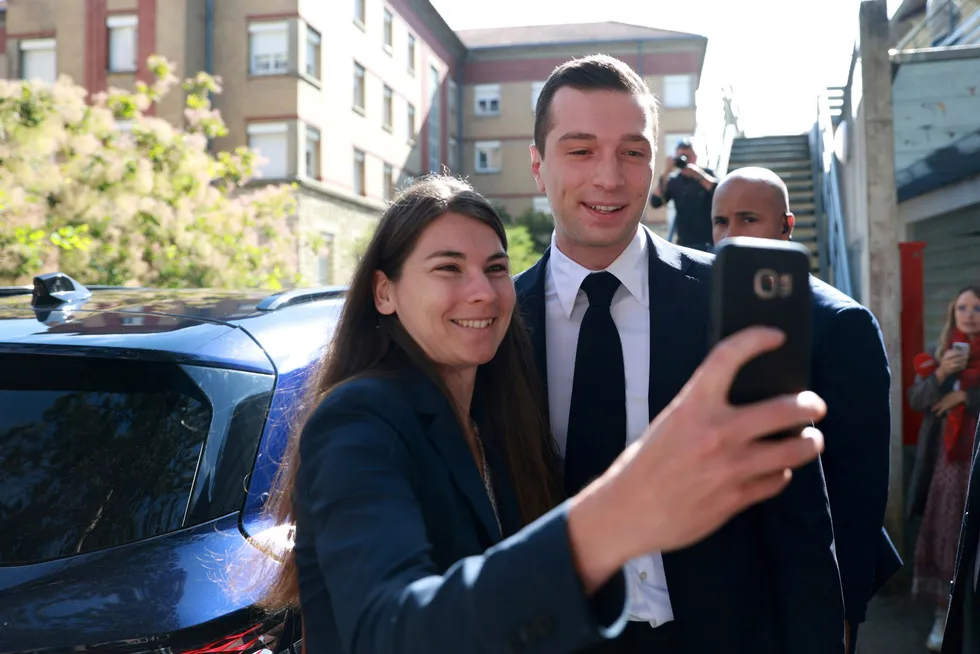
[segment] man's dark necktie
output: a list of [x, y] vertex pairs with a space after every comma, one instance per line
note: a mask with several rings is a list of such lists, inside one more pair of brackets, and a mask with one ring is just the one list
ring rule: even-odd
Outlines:
[[566, 447], [565, 466], [565, 485], [568, 496], [575, 494], [597, 476], [603, 473], [624, 449], [626, 437], [626, 391], [623, 352], [619, 334], [610, 312], [611, 301], [621, 281], [608, 271], [590, 274], [583, 282], [581, 288], [588, 296], [589, 306], [583, 318], [577, 344]]

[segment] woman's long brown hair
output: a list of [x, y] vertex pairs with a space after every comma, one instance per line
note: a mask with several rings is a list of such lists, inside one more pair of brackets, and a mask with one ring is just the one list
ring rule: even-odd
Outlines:
[[[449, 394], [431, 362], [404, 329], [396, 316], [382, 316], [374, 305], [373, 282], [375, 271], [381, 271], [390, 279], [398, 281], [405, 261], [427, 227], [436, 219], [448, 213], [461, 214], [490, 226], [507, 248], [505, 228], [495, 209], [467, 183], [450, 177], [436, 175], [424, 177], [405, 189], [386, 210], [352, 278], [335, 335], [313, 378], [301, 413], [300, 428], [293, 431], [265, 509], [278, 526], [296, 522], [292, 498], [298, 465], [299, 438], [317, 438], [317, 433], [302, 434], [302, 425], [319, 402], [337, 386], [357, 377], [395, 373], [408, 364], [422, 368], [449, 399]], [[543, 386], [535, 368], [531, 343], [517, 310], [493, 359], [478, 370], [475, 394], [482, 394], [491, 433], [497, 436], [504, 449], [523, 521], [527, 524], [553, 508], [561, 500], [562, 491], [556, 470], [556, 455], [548, 423]], [[259, 606], [270, 611], [299, 604], [298, 574], [292, 549], [281, 553], [281, 564], [272, 569], [275, 579]]]
[[958, 291], [950, 303], [946, 315], [946, 321], [941, 331], [937, 344], [936, 356], [937, 360], [941, 360], [946, 351], [948, 350], [951, 344], [952, 333], [955, 326], [955, 315], [956, 305], [960, 297], [965, 293], [970, 292], [980, 299], [980, 285], [973, 284], [965, 287]]

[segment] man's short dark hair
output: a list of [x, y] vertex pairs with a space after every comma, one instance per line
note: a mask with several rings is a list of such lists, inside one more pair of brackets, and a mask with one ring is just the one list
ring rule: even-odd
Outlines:
[[658, 111], [656, 99], [644, 81], [632, 68], [622, 61], [608, 55], [596, 54], [564, 62], [554, 70], [543, 86], [538, 98], [535, 110], [534, 143], [541, 157], [545, 155], [545, 141], [553, 126], [551, 107], [555, 95], [560, 88], [569, 87], [581, 91], [615, 91], [627, 93], [642, 99], [643, 103], [649, 107], [653, 124], [654, 140], [658, 132]]

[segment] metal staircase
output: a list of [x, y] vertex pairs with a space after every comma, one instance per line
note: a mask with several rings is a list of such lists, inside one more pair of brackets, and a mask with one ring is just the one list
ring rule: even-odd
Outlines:
[[791, 239], [807, 246], [811, 252], [811, 270], [814, 275], [821, 276], [818, 218], [818, 207], [814, 184], [813, 162], [808, 134], [793, 136], [776, 136], [753, 138], [738, 138], [733, 143], [728, 164], [728, 172], [744, 167], [757, 166], [772, 169], [786, 184], [789, 191], [790, 209], [796, 217], [796, 224]]

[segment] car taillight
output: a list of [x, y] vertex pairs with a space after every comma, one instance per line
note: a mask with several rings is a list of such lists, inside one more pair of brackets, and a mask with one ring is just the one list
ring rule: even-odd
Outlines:
[[300, 654], [299, 647], [293, 648], [293, 640], [299, 640], [298, 636], [293, 635], [293, 624], [297, 618], [286, 612], [272, 617], [243, 631], [225, 637], [198, 648], [173, 650], [177, 654], [215, 654], [219, 653], [250, 654]]

